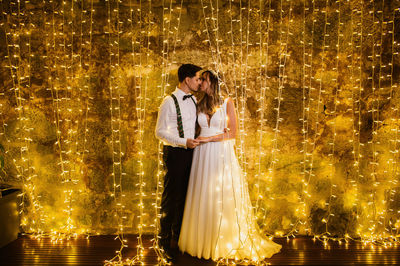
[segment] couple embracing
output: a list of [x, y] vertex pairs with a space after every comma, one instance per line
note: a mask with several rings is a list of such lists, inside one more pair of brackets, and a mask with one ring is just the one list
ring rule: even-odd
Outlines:
[[[178, 70], [179, 85], [171, 95], [166, 97], [160, 107], [156, 128], [156, 136], [164, 143], [163, 156], [166, 172], [164, 179], [164, 190], [162, 195], [159, 240], [159, 245], [166, 259], [171, 262], [177, 257], [178, 250], [200, 258], [217, 260], [221, 258], [238, 259], [247, 259], [255, 261], [261, 261], [265, 258], [269, 258], [280, 250], [281, 246], [273, 242], [261, 234], [253, 212], [246, 180], [243, 175], [234, 150], [234, 144], [237, 133], [237, 120], [233, 101], [229, 98], [222, 98], [220, 90], [220, 81], [218, 75], [214, 71], [208, 70], [202, 71], [201, 67], [191, 64], [182, 64]], [[204, 95], [198, 102], [191, 93], [201, 91]], [[199, 129], [199, 137], [196, 133], [196, 123]]]

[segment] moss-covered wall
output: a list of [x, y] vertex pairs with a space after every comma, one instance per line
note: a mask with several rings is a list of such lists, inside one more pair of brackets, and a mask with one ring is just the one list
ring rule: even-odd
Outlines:
[[0, 176], [3, 181], [24, 188], [23, 224], [24, 231], [113, 233], [123, 224], [125, 232], [137, 232], [142, 222], [144, 232], [154, 232], [156, 194], [163, 189], [157, 185], [160, 158], [158, 141], [153, 137], [158, 108], [164, 96], [174, 90], [178, 65], [189, 62], [219, 71], [225, 83], [224, 90], [235, 99], [241, 133], [237, 143], [237, 153], [247, 178], [262, 229], [269, 233], [303, 233], [360, 236], [394, 234], [399, 228], [399, 93], [399, 1], [355, 1], [217, 1], [170, 1], [46, 1], [38, 0], [17, 2], [2, 0], [0, 105], [2, 123], [0, 141], [5, 149], [5, 167]]

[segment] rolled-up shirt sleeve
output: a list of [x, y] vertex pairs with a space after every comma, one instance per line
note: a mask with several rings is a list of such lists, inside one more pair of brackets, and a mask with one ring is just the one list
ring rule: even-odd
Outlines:
[[177, 126], [176, 121], [171, 121], [171, 117], [176, 117], [176, 112], [172, 97], [168, 95], [164, 100], [159, 109], [157, 122], [155, 132], [156, 137], [162, 141], [166, 144], [176, 147], [178, 146], [182, 147], [186, 147], [186, 138], [180, 138], [178, 134]]

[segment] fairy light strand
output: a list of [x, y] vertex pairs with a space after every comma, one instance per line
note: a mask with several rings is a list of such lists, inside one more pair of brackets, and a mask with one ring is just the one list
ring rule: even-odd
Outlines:
[[[363, 232], [363, 236], [368, 239], [372, 240], [372, 236], [376, 226], [376, 204], [375, 200], [376, 196], [376, 182], [377, 174], [376, 169], [379, 164], [377, 161], [377, 147], [376, 138], [378, 125], [377, 110], [379, 103], [377, 108], [376, 105], [378, 100], [376, 95], [375, 80], [376, 54], [376, 50], [375, 33], [370, 33], [367, 35], [371, 36], [372, 42], [372, 51], [371, 56], [369, 56], [372, 60], [371, 71], [371, 75], [369, 78], [371, 81], [372, 96], [371, 105], [371, 109], [367, 111], [372, 113], [372, 138], [369, 142], [372, 152], [372, 159], [368, 161], [371, 166], [371, 171], [370, 175], [373, 186], [369, 189], [368, 196], [368, 205], [370, 209], [367, 214], [368, 232], [367, 233]], [[375, 12], [376, 12], [375, 5], [375, 1], [371, 1], [373, 8], [369, 13], [372, 14], [372, 25], [374, 29], [376, 24], [380, 23], [374, 19], [376, 19]], [[366, 207], [363, 208], [366, 209]]]
[[[122, 250], [127, 247], [126, 243], [127, 241], [124, 237], [124, 221], [126, 217], [124, 214], [124, 207], [123, 199], [124, 197], [122, 185], [122, 178], [126, 175], [123, 171], [122, 166], [122, 158], [121, 133], [121, 102], [122, 98], [116, 74], [120, 64], [119, 44], [120, 32], [119, 9], [119, 0], [116, 0], [116, 8], [111, 8], [111, 0], [106, 0], [107, 4], [108, 39], [109, 51], [109, 85], [110, 111], [111, 146], [112, 165], [113, 191], [111, 195], [115, 203], [114, 216], [117, 223], [118, 223], [116, 240], [120, 241], [120, 249], [116, 250], [116, 254], [112, 259], [105, 262], [108, 265], [121, 264], [123, 259]], [[116, 27], [115, 29], [111, 26], [113, 18], [116, 20]]]
[[[317, 80], [319, 84], [318, 95], [317, 104], [317, 108], [315, 112], [316, 118], [315, 131], [313, 143], [313, 151], [315, 150], [317, 139], [320, 134], [318, 131], [320, 122], [319, 124], [320, 107], [322, 99], [322, 97], [325, 92], [323, 88], [322, 81], [322, 74], [321, 75]], [[329, 35], [327, 32], [328, 20], [327, 12], [328, 4], [328, 0], [325, 3], [325, 9], [321, 11], [324, 15], [324, 24], [322, 48], [321, 63], [321, 73], [322, 73], [324, 73], [325, 69], [325, 65], [326, 48], [330, 48], [329, 47], [326, 40]], [[322, 236], [323, 238], [324, 244], [326, 244], [327, 243], [324, 234], [320, 235], [315, 236], [318, 238]], [[322, 223], [326, 224], [327, 220], [323, 217], [322, 222]], [[312, 168], [311, 166], [310, 173], [312, 173]], [[312, 159], [311, 164], [312, 165], [313, 164], [313, 160]], [[326, 229], [327, 231], [327, 226]]]
[[[42, 207], [39, 201], [40, 196], [36, 194], [36, 187], [33, 182], [36, 176], [34, 173], [34, 167], [31, 163], [31, 157], [29, 152], [30, 132], [32, 129], [27, 126], [26, 122], [28, 119], [25, 115], [25, 110], [29, 110], [29, 104], [23, 104], [27, 100], [22, 97], [21, 90], [23, 86], [28, 92], [28, 103], [32, 97], [30, 97], [31, 53], [31, 27], [30, 16], [27, 17], [28, 23], [27, 32], [22, 32], [22, 27], [26, 26], [22, 20], [25, 13], [21, 11], [21, 1], [10, 3], [10, 14], [11, 28], [4, 24], [3, 25], [5, 32], [5, 39], [7, 50], [7, 58], [11, 74], [12, 84], [12, 90], [14, 94], [17, 107], [15, 109], [18, 116], [19, 125], [17, 129], [22, 128], [21, 132], [25, 132], [24, 136], [18, 135], [19, 142], [23, 143], [19, 149], [20, 161], [13, 159], [13, 163], [16, 167], [17, 173], [17, 177], [21, 179], [23, 192], [18, 195], [21, 199], [20, 207], [21, 223], [22, 227], [28, 232], [38, 232], [39, 235], [42, 230], [39, 226], [44, 223], [40, 210]], [[28, 65], [23, 65], [21, 47], [28, 47]], [[23, 35], [28, 35], [28, 40], [26, 44], [22, 43]], [[21, 69], [27, 68], [27, 76], [22, 76]], [[2, 13], [3, 17], [8, 15], [3, 8], [3, 2], [1, 2], [2, 8]], [[30, 201], [30, 207], [28, 210], [25, 204], [26, 199]], [[17, 11], [13, 13], [12, 8], [13, 4], [17, 6]], [[11, 42], [7, 39], [9, 35]], [[6, 126], [3, 121], [4, 130]], [[7, 142], [10, 141], [6, 136]], [[12, 59], [15, 59], [14, 64]]]
[[[154, 229], [154, 238], [152, 239], [153, 243], [152, 247], [155, 251], [157, 255], [158, 264], [167, 264], [166, 260], [163, 256], [163, 254], [160, 250], [159, 241], [159, 237], [160, 225], [159, 220], [161, 217], [160, 211], [161, 201], [161, 193], [163, 186], [161, 179], [164, 173], [163, 168], [163, 143], [160, 141], [158, 141], [157, 150], [157, 163], [156, 186], [156, 190], [154, 194], [155, 198], [153, 205], [155, 209], [155, 216], [153, 221]], [[168, 53], [169, 37], [165, 38], [166, 34], [166, 24], [165, 12], [166, 8], [165, 5], [165, 1], [163, 1], [162, 12], [162, 33], [163, 38], [162, 45], [162, 65], [161, 84], [157, 87], [159, 87], [159, 93], [157, 96], [160, 100], [164, 98], [167, 85], [167, 71], [168, 66], [167, 57]], [[170, 14], [172, 12], [170, 9]]]
[[[301, 222], [304, 226], [305, 233], [307, 234], [311, 233], [309, 222], [307, 216], [307, 200], [312, 197], [309, 191], [309, 186], [311, 178], [316, 175], [312, 171], [313, 167], [315, 143], [315, 138], [310, 144], [310, 139], [307, 138], [304, 145], [305, 145], [304, 168], [305, 166], [304, 175], [304, 179], [302, 180], [303, 186], [302, 192], [300, 196], [302, 204], [302, 211]], [[313, 91], [317, 89], [313, 86], [314, 77], [313, 73], [314, 67], [314, 38], [316, 19], [316, 14], [315, 1], [312, 1], [312, 23], [311, 38], [309, 60], [309, 74], [308, 87], [309, 93], [306, 112], [307, 114], [307, 126], [306, 133], [309, 137], [308, 129], [311, 125], [310, 118], [311, 120], [311, 110], [312, 104], [315, 100], [313, 95]], [[311, 151], [308, 149], [309, 143]], [[318, 100], [318, 107], [319, 105], [319, 98]], [[315, 129], [316, 133], [318, 131]], [[318, 117], [315, 119], [318, 120]]]
[[[266, 34], [266, 39], [264, 43], [262, 31], [263, 32], [262, 24], [263, 26], [263, 17], [261, 11], [262, 1], [260, 0], [259, 5], [260, 5], [259, 16], [259, 29], [258, 33], [260, 36], [259, 42], [260, 56], [260, 75], [260, 93], [258, 101], [259, 103], [259, 107], [257, 111], [259, 112], [259, 126], [258, 153], [259, 155], [257, 165], [258, 163], [258, 170], [256, 176], [256, 181], [255, 185], [257, 190], [257, 194], [255, 206], [254, 206], [256, 215], [260, 207], [260, 202], [263, 198], [263, 196], [260, 192], [260, 179], [265, 175], [265, 171], [262, 170], [262, 163], [264, 158], [266, 154], [264, 150], [263, 144], [264, 136], [264, 126], [267, 119], [265, 117], [265, 110], [268, 110], [268, 107], [265, 102], [267, 96], [266, 92], [270, 90], [268, 82], [270, 78], [268, 77], [269, 53], [270, 25], [271, 17], [271, 0], [268, 1], [268, 10]], [[262, 53], [265, 49], [265, 55]]]
[[[306, 0], [303, 3], [303, 23], [302, 32], [303, 40], [302, 38], [303, 56], [302, 79], [302, 118], [299, 119], [302, 123], [302, 137], [303, 137], [301, 154], [303, 154], [303, 159], [300, 163], [302, 168], [301, 172], [302, 178], [302, 184], [303, 186], [302, 191], [299, 196], [300, 206], [295, 209], [295, 213], [298, 218], [294, 223], [290, 233], [296, 232], [299, 225], [303, 224], [302, 220], [306, 221], [305, 220], [306, 214], [305, 215], [306, 205], [304, 195], [304, 188], [309, 184], [305, 182], [309, 171], [307, 170], [309, 159], [308, 147], [309, 137], [309, 125], [310, 113], [311, 91], [311, 84], [306, 82], [311, 79], [312, 73], [312, 57], [313, 53], [312, 44], [306, 42], [306, 11], [309, 11], [310, 7], [306, 7]], [[313, 43], [314, 25], [314, 8], [312, 17], [313, 22], [312, 23], [313, 26], [311, 32], [311, 40]], [[306, 47], [312, 45], [308, 53]], [[309, 70], [307, 73], [307, 69]]]
[[391, 139], [390, 147], [390, 151], [393, 156], [391, 160], [390, 170], [389, 174], [394, 178], [388, 182], [390, 182], [388, 194], [388, 200], [387, 204], [388, 208], [385, 217], [385, 231], [388, 227], [388, 231], [392, 237], [392, 235], [398, 235], [399, 227], [400, 222], [399, 215], [396, 215], [395, 209], [392, 205], [395, 200], [394, 197], [397, 192], [395, 188], [398, 183], [399, 170], [398, 164], [399, 150], [398, 145], [399, 141], [398, 137], [399, 129], [399, 110], [397, 105], [393, 103], [395, 90], [397, 90], [397, 82], [395, 85], [393, 82], [393, 74], [395, 54], [397, 57], [398, 53], [397, 48], [394, 47], [398, 44], [395, 37], [395, 31], [396, 13], [400, 9], [394, 9], [390, 23], [392, 24], [391, 31], [391, 47], [390, 78], [390, 94], [389, 98], [391, 102], [391, 109], [393, 113], [394, 118], [391, 118], [391, 124], [395, 126], [391, 130], [391, 135], [394, 135], [395, 137]]
[[341, 4], [340, 0], [336, 0], [337, 9], [335, 10], [338, 15], [337, 36], [336, 45], [336, 55], [335, 66], [332, 70], [335, 72], [335, 76], [332, 80], [333, 84], [335, 84], [334, 88], [335, 92], [333, 102], [334, 108], [330, 112], [328, 107], [326, 111], [328, 116], [332, 118], [331, 125], [333, 128], [332, 138], [329, 144], [331, 146], [329, 154], [328, 153], [330, 170], [329, 177], [331, 183], [330, 190], [330, 194], [328, 200], [325, 204], [327, 207], [327, 211], [326, 215], [323, 219], [325, 226], [325, 232], [321, 235], [325, 236], [330, 237], [331, 233], [329, 231], [329, 224], [331, 217], [335, 217], [334, 216], [332, 205], [337, 196], [334, 194], [335, 192], [336, 185], [334, 181], [334, 178], [336, 174], [335, 167], [336, 158], [335, 157], [336, 128], [337, 124], [336, 122], [337, 118], [337, 106], [339, 102], [338, 97], [341, 91], [340, 84], [338, 83], [339, 73], [339, 64], [340, 48], [341, 26], [343, 24], [341, 20], [341, 14], [340, 10]]
[[[165, 96], [165, 91], [170, 87], [169, 80], [169, 73], [171, 66], [172, 62], [174, 62], [176, 54], [176, 45], [180, 41], [178, 36], [182, 12], [183, 0], [181, 0], [180, 6], [175, 8], [179, 8], [179, 14], [177, 20], [177, 24], [174, 28], [175, 34], [172, 54], [173, 55], [169, 56], [169, 34], [165, 34], [166, 27], [165, 25], [166, 20], [164, 17], [164, 13], [166, 9], [163, 1], [163, 21], [162, 25], [163, 31], [163, 46], [162, 55], [163, 59], [162, 70], [162, 81], [160, 87], [160, 94], [157, 96], [162, 100]], [[158, 242], [158, 236], [160, 228], [159, 220], [161, 216], [160, 213], [161, 196], [161, 192], [163, 187], [163, 182], [160, 180], [164, 172], [162, 169], [163, 168], [162, 155], [163, 155], [162, 148], [163, 144], [159, 140], [158, 145], [157, 161], [156, 190], [153, 194], [155, 197], [155, 201], [153, 205], [155, 209], [155, 214], [153, 223], [154, 229], [155, 227], [154, 233], [153, 244], [152, 248], [156, 251], [158, 258], [159, 263], [163, 264], [167, 264], [167, 260], [163, 257], [163, 253], [160, 252]], [[170, 15], [168, 23], [168, 32], [170, 32], [172, 19], [172, 0], [171, 0], [169, 7]]]
[[[360, 66], [362, 49], [356, 49], [361, 47], [362, 38], [361, 34], [362, 28], [362, 16], [359, 16], [360, 22], [356, 24], [354, 14], [362, 14], [363, 2], [361, 2], [361, 11], [351, 5], [350, 8], [351, 12], [350, 14], [351, 34], [350, 38], [351, 54], [350, 83], [352, 91], [351, 98], [352, 105], [351, 109], [352, 117], [351, 121], [352, 123], [352, 139], [348, 141], [352, 143], [353, 166], [355, 169], [355, 173], [351, 174], [350, 184], [351, 186], [350, 190], [354, 195], [354, 201], [352, 205], [352, 209], [355, 209], [355, 218], [358, 224], [359, 213], [358, 194], [359, 189], [357, 179], [359, 179], [360, 171], [360, 127], [361, 119], [360, 121], [361, 109], [361, 90], [362, 84], [360, 75], [356, 80], [355, 71], [356, 65], [358, 62], [358, 68], [359, 76], [361, 73], [361, 64]], [[359, 50], [357, 57], [355, 58], [356, 50]], [[360, 43], [357, 47], [356, 41]], [[359, 27], [361, 31], [358, 31]]]
[[[312, 40], [310, 45], [311, 52], [310, 57], [309, 86], [308, 84], [309, 92], [309, 96], [307, 106], [307, 112], [308, 122], [307, 124], [308, 128], [307, 132], [311, 128], [312, 130], [312, 106], [315, 101], [315, 79], [314, 72], [316, 68], [315, 65], [314, 58], [318, 56], [313, 52], [316, 48], [314, 45], [315, 31], [315, 27], [317, 20], [317, 12], [319, 11], [315, 6], [315, 1], [312, 1], [312, 29], [311, 38]], [[312, 172], [313, 168], [314, 152], [314, 148], [315, 140], [313, 141], [311, 134], [307, 133], [309, 138], [307, 141], [307, 146], [311, 145], [307, 150], [307, 179], [304, 184], [303, 192], [302, 197], [304, 194], [307, 198], [304, 200], [303, 213], [302, 217], [305, 219], [303, 222], [305, 226], [305, 231], [307, 234], [311, 234], [311, 230], [309, 221], [307, 216], [310, 211], [307, 205], [307, 200], [310, 200], [311, 196], [312, 196], [309, 191], [310, 187], [309, 186], [311, 179], [316, 175]]]
[[[386, 33], [384, 31], [384, 26], [386, 23], [384, 19], [384, 14], [385, 2], [386, 1], [382, 0], [382, 5], [381, 10], [378, 10], [378, 14], [381, 13], [380, 20], [380, 36], [379, 47], [380, 47], [378, 56], [379, 58], [378, 86], [377, 116], [378, 122], [381, 125], [377, 127], [378, 131], [383, 125], [383, 121], [381, 120], [380, 103], [381, 102], [380, 97], [384, 94], [383, 91], [382, 83], [384, 79], [383, 74], [384, 69], [386, 66], [383, 61], [382, 56], [383, 58], [383, 38]], [[376, 206], [377, 206], [377, 212], [378, 216], [377, 218], [377, 222], [381, 227], [384, 222], [384, 213], [386, 212], [385, 207], [386, 203], [386, 199], [380, 200], [380, 197], [382, 197], [382, 191], [378, 191], [379, 195]], [[380, 238], [386, 238], [386, 232], [383, 227], [381, 229]], [[377, 185], [378, 189], [382, 183], [377, 180]], [[377, 143], [379, 146], [382, 142], [378, 139]]]
[[[280, 122], [284, 120], [280, 115], [282, 101], [283, 99], [282, 95], [284, 87], [286, 80], [286, 72], [285, 74], [287, 60], [288, 56], [288, 43], [290, 32], [290, 27], [292, 7], [292, 2], [289, 0], [289, 9], [286, 29], [284, 29], [283, 20], [283, 12], [284, 14], [283, 5], [283, 0], [281, 0], [280, 5], [281, 5], [280, 16], [280, 31], [281, 33], [279, 39], [280, 46], [279, 50], [280, 52], [279, 59], [279, 63], [278, 86], [277, 95], [275, 98], [277, 101], [276, 107], [274, 108], [276, 115], [275, 127], [273, 128], [274, 134], [272, 141], [271, 156], [268, 168], [268, 179], [271, 184], [273, 178], [275, 166], [278, 161], [277, 154], [280, 150], [278, 148], [278, 141], [280, 129], [279, 128]], [[270, 187], [272, 186], [268, 186], [267, 191]], [[274, 199], [271, 197], [272, 201]], [[285, 37], [282, 36], [285, 35]]]
[[[93, 34], [92, 35], [93, 29], [93, 12], [94, 14], [93, 0], [90, 0], [90, 4], [89, 27], [89, 42], [86, 41], [85, 47], [88, 46], [87, 63], [82, 63], [82, 53], [83, 47], [81, 50], [81, 60], [80, 64], [85, 66], [80, 66], [85, 68], [84, 81], [85, 79], [84, 92], [86, 95], [84, 114], [84, 118], [83, 141], [83, 146], [80, 155], [80, 161], [82, 165], [80, 174], [83, 178], [84, 173], [83, 168], [85, 161], [85, 155], [90, 152], [87, 147], [89, 129], [88, 128], [88, 120], [90, 108], [89, 104], [93, 97], [91, 97], [90, 92], [89, 85], [86, 84], [90, 81], [90, 73], [92, 68], [92, 64]], [[82, 9], [82, 14], [87, 14], [87, 8], [84, 12]], [[84, 5], [84, 0], [82, 0], [82, 8]], [[81, 42], [83, 45], [83, 38]], [[82, 27], [80, 31], [83, 31]], [[85, 16], [85, 20], [87, 19]]]

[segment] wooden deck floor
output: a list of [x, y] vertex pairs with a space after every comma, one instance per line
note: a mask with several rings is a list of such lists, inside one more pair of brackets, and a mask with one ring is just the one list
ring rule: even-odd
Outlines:
[[[102, 265], [104, 261], [113, 257], [115, 250], [119, 249], [119, 241], [114, 240], [114, 236], [94, 236], [87, 239], [83, 237], [57, 243], [53, 243], [47, 238], [39, 240], [32, 239], [27, 236], [21, 236], [15, 241], [0, 249], [0, 265]], [[387, 264], [400, 264], [400, 245], [389, 248], [364, 246], [359, 242], [351, 242], [347, 244], [330, 243], [329, 245], [325, 246], [320, 242], [307, 237], [301, 237], [287, 241], [286, 239], [276, 239], [275, 241], [283, 245], [282, 251], [266, 261], [273, 265], [334, 265], [357, 264], [361, 265], [370, 264], [374, 265]], [[190, 266], [201, 265], [215, 265], [213, 261], [201, 260], [183, 253], [174, 265]], [[125, 237], [128, 241], [128, 247], [124, 251], [124, 256], [131, 259], [136, 253], [136, 235], [129, 235]], [[146, 248], [145, 254], [144, 265], [157, 265], [157, 257], [154, 251]], [[144, 236], [143, 243], [145, 247], [151, 246], [151, 236]]]

